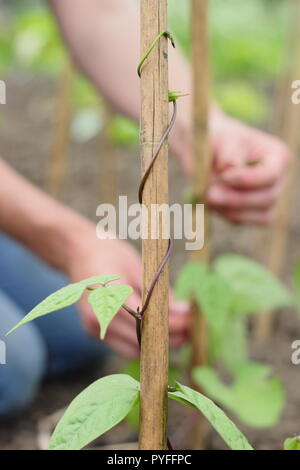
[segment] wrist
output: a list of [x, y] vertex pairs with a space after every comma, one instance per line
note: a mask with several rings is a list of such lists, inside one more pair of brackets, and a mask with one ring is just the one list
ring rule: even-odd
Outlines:
[[92, 242], [94, 242], [96, 235], [95, 225], [91, 222], [78, 214], [69, 211], [61, 217], [54, 220], [52, 224], [50, 220], [41, 226], [39, 231], [43, 246], [41, 254], [44, 259], [51, 265], [69, 275], [75, 260], [82, 256]]
[[170, 136], [170, 148], [172, 152], [178, 160], [184, 172], [185, 176], [190, 177], [192, 170], [191, 166], [192, 162], [192, 104], [189, 96], [186, 98], [182, 98], [177, 101], [177, 118], [175, 123], [174, 128]]

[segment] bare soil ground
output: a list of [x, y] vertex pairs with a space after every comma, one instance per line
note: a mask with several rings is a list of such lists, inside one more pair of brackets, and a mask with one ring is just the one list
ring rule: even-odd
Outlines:
[[[55, 81], [38, 78], [7, 78], [7, 105], [1, 107], [0, 124], [1, 145], [0, 156], [33, 182], [43, 188], [45, 185], [53, 139], [53, 127], [55, 108]], [[295, 312], [286, 310], [277, 315], [274, 333], [270, 339], [263, 344], [252, 344], [252, 358], [272, 363], [275, 370], [282, 378], [286, 392], [286, 404], [281, 420], [275, 428], [264, 430], [254, 430], [240, 426], [256, 449], [281, 449], [284, 438], [300, 433], [300, 401], [299, 386], [300, 368], [291, 363], [291, 343], [300, 337], [300, 319]], [[9, 422], [0, 424], [0, 449], [37, 449], [38, 422], [44, 417], [67, 405], [85, 386], [101, 375], [120, 371], [123, 360], [114, 356], [106, 363], [74, 375], [42, 384], [40, 391], [34, 404], [25, 414]], [[106, 156], [100, 154], [99, 140], [95, 139], [85, 145], [72, 143], [72, 147], [64, 192], [62, 197], [63, 201], [96, 222], [96, 208], [100, 201], [99, 196], [102, 182], [105, 175], [101, 174], [101, 160]], [[262, 231], [254, 228], [244, 228], [232, 227], [217, 218], [214, 222], [214, 253], [236, 252], [252, 256], [259, 260], [265, 259], [266, 247], [262, 241]], [[119, 194], [129, 195], [129, 201], [136, 202], [136, 189], [138, 184], [140, 167], [137, 148], [130, 151], [118, 150]], [[284, 277], [287, 283], [291, 284], [291, 272], [300, 255], [298, 246], [300, 226], [299, 210], [300, 200], [298, 195], [292, 220], [289, 249], [286, 258]], [[176, 161], [171, 160], [171, 200], [182, 201], [185, 184]], [[100, 445], [120, 442], [130, 442], [136, 438], [134, 431], [121, 424], [113, 431], [104, 436], [100, 441]], [[173, 278], [186, 257], [181, 243], [176, 243], [171, 269]], [[222, 449], [226, 447], [215, 434], [210, 431], [208, 442], [209, 447], [213, 449]], [[171, 414], [171, 435], [181, 421], [181, 410]]]

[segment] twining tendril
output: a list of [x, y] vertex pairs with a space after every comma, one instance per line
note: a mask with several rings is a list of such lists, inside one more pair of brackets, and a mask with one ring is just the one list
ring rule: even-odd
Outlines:
[[175, 43], [173, 38], [169, 31], [162, 31], [156, 37], [144, 56], [141, 60], [138, 66], [137, 71], [139, 77], [141, 78], [141, 73], [142, 67], [145, 62], [150, 55], [153, 50], [158, 43], [161, 38], [163, 36], [170, 40], [171, 43], [174, 48], [175, 48]]
[[150, 162], [143, 176], [139, 187], [138, 194], [139, 203], [142, 204], [142, 198], [145, 185], [150, 173], [157, 158], [164, 144], [167, 140], [172, 129], [175, 123], [177, 114], [177, 105], [176, 100], [173, 100], [173, 114], [170, 122], [168, 127], [162, 137], [158, 144], [156, 149]]

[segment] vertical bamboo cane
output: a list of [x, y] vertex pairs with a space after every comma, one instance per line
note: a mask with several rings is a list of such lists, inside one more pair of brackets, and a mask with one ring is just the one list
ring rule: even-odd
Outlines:
[[[205, 193], [208, 183], [211, 164], [211, 159], [208, 129], [208, 122], [210, 103], [209, 41], [208, 22], [208, 0], [191, 0], [192, 55], [193, 73], [193, 150], [194, 162], [193, 181], [194, 193], [197, 202], [204, 202]], [[204, 317], [201, 311], [194, 306], [193, 313], [193, 323], [191, 332], [192, 344], [192, 367], [203, 365], [207, 362], [207, 329]], [[210, 250], [209, 241], [209, 212], [206, 205], [205, 210], [205, 243], [202, 250], [193, 252], [191, 256], [193, 261], [208, 263]], [[199, 420], [192, 431], [192, 448], [196, 449], [204, 445], [203, 421]]]
[[[167, 407], [168, 355], [168, 302], [169, 290], [168, 269], [164, 269], [155, 288], [142, 323], [141, 360], [141, 410], [139, 444], [140, 449], [166, 449]], [[141, 148], [142, 168], [144, 172], [151, 160], [155, 148], [168, 126], [168, 58], [167, 39], [162, 37], [144, 66], [141, 79], [141, 98], [142, 104], [141, 127]], [[150, 45], [160, 32], [167, 29], [167, 0], [141, 0], [141, 52], [143, 57]], [[146, 183], [143, 194], [143, 203], [148, 210], [149, 218], [149, 227], [151, 227], [150, 206], [154, 204], [168, 203], [168, 146], [164, 145]], [[148, 239], [143, 240], [143, 299], [145, 300], [149, 287], [167, 250], [168, 242], [162, 239], [162, 231], [160, 226], [159, 240], [151, 240], [148, 231]]]
[[73, 68], [71, 62], [68, 62], [61, 76], [57, 94], [57, 108], [56, 115], [54, 143], [52, 151], [47, 188], [50, 194], [54, 197], [58, 198], [61, 194], [65, 178], [67, 165], [69, 146], [69, 134], [71, 115], [72, 92], [73, 74]]
[[116, 148], [113, 144], [109, 135], [109, 130], [113, 117], [113, 112], [107, 104], [104, 104], [104, 125], [100, 137], [101, 156], [100, 157], [101, 178], [100, 187], [100, 199], [101, 203], [115, 204], [117, 196], [117, 165], [118, 161]]
[[[300, 141], [299, 137], [300, 117], [300, 106], [292, 103], [291, 98], [291, 84], [293, 80], [299, 77], [300, 71], [300, 32], [299, 28], [300, 14], [300, 0], [293, 0], [293, 27], [291, 33], [292, 43], [292, 54], [289, 54], [290, 59], [288, 79], [284, 77], [285, 92], [283, 94], [284, 99], [280, 99], [280, 108], [278, 114], [282, 126], [277, 131], [278, 135], [288, 144], [293, 156], [293, 160], [289, 171], [287, 184], [284, 192], [278, 204], [276, 220], [266, 235], [271, 242], [267, 261], [268, 267], [276, 276], [280, 275], [283, 267], [288, 242], [290, 225], [292, 217], [293, 201], [297, 185], [297, 177], [299, 166], [298, 161], [298, 154]], [[270, 336], [273, 328], [274, 320], [274, 314], [271, 312], [266, 312], [259, 316], [254, 326], [254, 335], [256, 339], [263, 340]]]

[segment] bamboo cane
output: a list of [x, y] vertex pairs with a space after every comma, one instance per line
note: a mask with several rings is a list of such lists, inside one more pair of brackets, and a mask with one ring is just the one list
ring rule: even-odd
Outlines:
[[57, 93], [57, 105], [54, 142], [51, 156], [49, 174], [47, 184], [47, 189], [52, 196], [57, 198], [61, 195], [65, 179], [66, 174], [69, 146], [69, 135], [71, 115], [72, 94], [73, 72], [73, 68], [71, 62], [68, 62], [61, 75]]
[[100, 187], [100, 200], [102, 203], [115, 204], [117, 196], [117, 163], [118, 163], [116, 150], [109, 135], [109, 129], [114, 115], [112, 110], [110, 108], [106, 103], [104, 106], [104, 125], [100, 137], [101, 157], [100, 161], [101, 175], [102, 175]]
[[[208, 182], [211, 163], [211, 155], [209, 142], [208, 125], [208, 121], [210, 102], [209, 40], [208, 23], [208, 0], [191, 0], [192, 55], [193, 73], [193, 156], [194, 160], [193, 183], [193, 191], [196, 202], [204, 202], [204, 197]], [[207, 326], [202, 312], [194, 306], [193, 309], [193, 319], [191, 332], [192, 350], [192, 367], [201, 366], [207, 362]], [[205, 204], [205, 240], [203, 249], [198, 251], [192, 252], [191, 256], [192, 260], [203, 263], [208, 263], [210, 255], [209, 236], [209, 212]], [[204, 446], [204, 424], [203, 420], [199, 420], [193, 427], [191, 443], [194, 450]]]
[[[141, 354], [141, 403], [139, 449], [166, 449], [167, 445], [166, 429], [167, 425], [167, 391], [168, 369], [168, 304], [169, 290], [168, 269], [165, 268], [156, 285], [142, 323]], [[168, 126], [168, 58], [167, 39], [163, 36], [144, 65], [141, 80], [141, 100], [142, 104], [141, 127], [141, 156], [143, 173], [149, 164], [156, 146]], [[143, 56], [159, 33], [167, 29], [167, 0], [141, 0], [141, 51]], [[146, 182], [143, 193], [143, 202], [149, 213], [150, 205], [168, 203], [168, 146], [164, 145]], [[160, 227], [159, 240], [151, 240], [148, 231], [148, 239], [144, 240], [142, 245], [143, 279], [143, 302], [145, 300], [149, 287], [167, 250], [168, 242], [162, 239], [162, 231]], [[149, 226], [153, 225], [152, 220], [149, 216]]]
[[[293, 25], [288, 43], [292, 53], [289, 52], [288, 56], [290, 61], [288, 65], [288, 74], [285, 74], [282, 80], [281, 89], [285, 89], [282, 93], [282, 98], [279, 102], [278, 115], [278, 119], [281, 124], [280, 129], [277, 124], [277, 133], [287, 144], [291, 151], [293, 158], [289, 171], [287, 183], [285, 190], [278, 204], [276, 220], [269, 231], [268, 229], [265, 235], [269, 245], [267, 264], [272, 273], [277, 276], [281, 274], [283, 267], [288, 243], [290, 226], [292, 218], [293, 205], [295, 193], [297, 188], [297, 176], [299, 167], [297, 155], [299, 148], [300, 106], [292, 103], [291, 98], [291, 82], [300, 75], [300, 52], [299, 48], [300, 38], [299, 22], [300, 20], [300, 0], [293, 0]], [[274, 323], [274, 314], [271, 312], [266, 312], [258, 317], [254, 325], [254, 337], [259, 340], [263, 340], [269, 337], [272, 331]]]

